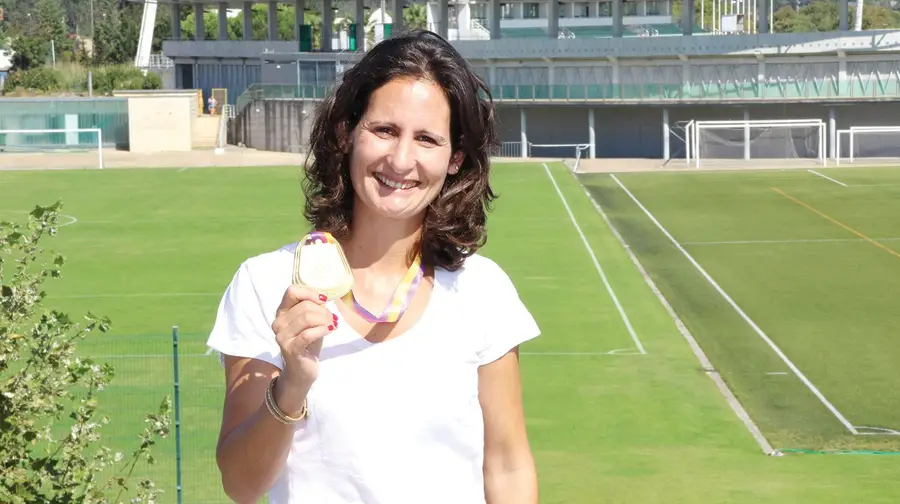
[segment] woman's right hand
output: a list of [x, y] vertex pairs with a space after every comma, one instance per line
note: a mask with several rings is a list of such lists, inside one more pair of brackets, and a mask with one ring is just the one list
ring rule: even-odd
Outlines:
[[281, 389], [284, 402], [278, 401], [279, 407], [289, 415], [300, 410], [307, 391], [318, 376], [318, 357], [322, 347], [322, 338], [334, 330], [337, 325], [337, 316], [325, 307], [326, 297], [300, 285], [292, 285], [286, 289], [281, 303], [276, 312], [276, 318], [272, 325], [284, 362], [284, 368], [281, 373], [277, 388]]

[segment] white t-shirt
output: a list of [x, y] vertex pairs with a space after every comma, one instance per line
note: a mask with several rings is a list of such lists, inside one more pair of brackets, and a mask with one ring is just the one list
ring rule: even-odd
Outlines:
[[[453, 272], [436, 267], [434, 288], [423, 316], [406, 333], [381, 343], [371, 344], [341, 319], [336, 330], [324, 338], [318, 377], [308, 395], [309, 418], [295, 425], [293, 442], [284, 470], [268, 494], [271, 504], [313, 503], [318, 504], [483, 504], [483, 419], [478, 397], [478, 367], [496, 360], [516, 346], [541, 334], [506, 273], [492, 260], [477, 254], [468, 258], [462, 268]], [[271, 327], [277, 309], [290, 280], [295, 243], [249, 259], [241, 265], [223, 296], [208, 345], [222, 354], [260, 359], [280, 368], [284, 365]], [[332, 300], [327, 308], [341, 316]]]

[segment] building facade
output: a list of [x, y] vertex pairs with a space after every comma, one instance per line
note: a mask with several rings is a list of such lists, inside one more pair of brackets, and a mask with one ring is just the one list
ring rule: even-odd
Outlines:
[[[695, 30], [694, 17], [674, 18], [668, 1], [557, 2], [554, 10], [549, 2], [488, 2], [427, 3], [428, 26], [445, 35], [490, 86], [499, 111], [503, 141], [518, 154], [572, 155], [572, 147], [538, 147], [547, 145], [584, 143], [589, 157], [678, 157], [684, 148], [679, 129], [690, 120], [726, 119], [819, 118], [829, 122], [831, 133], [845, 126], [900, 123], [900, 31], [839, 31], [792, 34], [769, 33], [768, 2], [734, 3], [734, 9], [723, 11], [720, 27], [736, 12], [753, 14], [753, 20], [743, 19], [743, 25], [758, 33], [724, 33]], [[359, 43], [354, 51], [328, 46], [338, 38], [325, 27], [331, 21], [323, 14], [322, 45], [316, 50], [299, 50], [306, 0], [297, 0], [295, 4], [295, 40], [279, 40], [275, 16], [271, 14], [267, 40], [229, 40], [221, 32], [217, 40], [180, 40], [178, 32], [162, 46], [166, 57], [174, 61], [177, 87], [202, 89], [205, 97], [214, 88], [225, 88], [237, 113], [243, 113], [249, 104], [265, 99], [319, 101], [366, 47]], [[392, 33], [401, 33], [404, 5], [400, 1], [369, 5], [363, 0], [355, 0], [349, 4], [361, 20], [368, 9], [382, 9], [391, 15]], [[839, 3], [840, 25], [847, 28], [847, 0]], [[334, 13], [330, 0], [322, 0], [322, 13]], [[222, 3], [218, 5], [223, 18], [233, 5]], [[269, 2], [269, 12], [276, 13], [277, 2]], [[350, 25], [360, 36], [366, 27]], [[249, 12], [251, 3], [239, 6]], [[202, 12], [203, 3], [193, 5]]]

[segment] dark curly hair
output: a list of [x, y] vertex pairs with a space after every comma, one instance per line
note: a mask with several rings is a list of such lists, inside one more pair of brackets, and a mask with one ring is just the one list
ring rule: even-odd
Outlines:
[[451, 113], [450, 135], [453, 152], [461, 152], [464, 157], [457, 174], [448, 176], [439, 194], [427, 209], [419, 247], [424, 265], [454, 270], [462, 266], [465, 259], [486, 243], [486, 213], [495, 197], [489, 179], [490, 154], [497, 144], [493, 107], [490, 90], [449, 43], [432, 32], [417, 30], [399, 37], [384, 40], [368, 51], [358, 63], [344, 73], [340, 83], [319, 106], [312, 127], [303, 188], [305, 196], [305, 218], [318, 230], [329, 232], [337, 238], [346, 237], [350, 230], [354, 199], [349, 166], [351, 133], [361, 119], [375, 90], [397, 78], [417, 78], [430, 80], [442, 88], [449, 102]]

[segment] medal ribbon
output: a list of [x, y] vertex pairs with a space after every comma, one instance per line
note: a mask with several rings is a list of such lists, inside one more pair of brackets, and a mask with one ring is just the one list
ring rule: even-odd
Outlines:
[[[392, 323], [398, 321], [408, 308], [415, 293], [424, 275], [424, 267], [421, 262], [421, 254], [417, 254], [408, 270], [395, 290], [388, 304], [380, 315], [375, 315], [357, 302], [351, 290], [341, 299], [352, 307], [365, 320], [372, 323]], [[329, 233], [317, 232], [311, 232], [307, 237], [304, 243], [309, 244], [319, 241], [339, 245], [337, 241]]]

